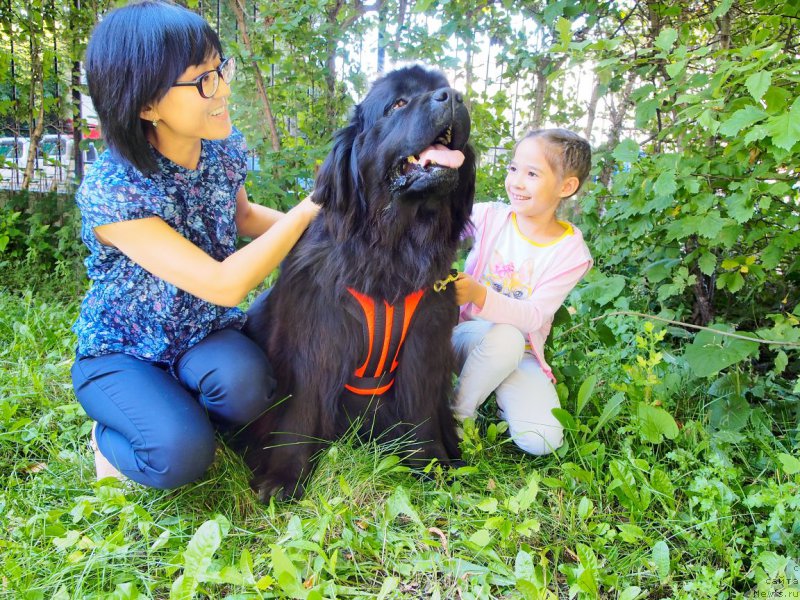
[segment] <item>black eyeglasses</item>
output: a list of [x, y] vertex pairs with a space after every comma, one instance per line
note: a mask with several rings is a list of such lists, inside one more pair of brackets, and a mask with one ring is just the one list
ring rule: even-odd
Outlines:
[[174, 83], [172, 87], [195, 87], [203, 98], [212, 98], [216, 93], [219, 87], [220, 78], [229, 84], [234, 78], [236, 65], [234, 57], [229, 57], [221, 62], [216, 68], [203, 73], [191, 81]]

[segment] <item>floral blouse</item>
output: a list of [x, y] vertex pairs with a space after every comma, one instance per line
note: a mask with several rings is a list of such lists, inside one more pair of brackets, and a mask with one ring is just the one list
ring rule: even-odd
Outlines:
[[105, 224], [157, 216], [212, 257], [221, 261], [236, 251], [237, 229], [235, 222], [236, 196], [246, 177], [246, 148], [242, 134], [235, 129], [226, 140], [204, 141], [196, 170], [187, 169], [168, 160], [153, 149], [159, 169], [148, 177], [105, 150], [85, 177], [76, 194], [76, 201], [82, 216], [82, 239], [91, 253], [85, 262], [92, 284], [82, 304], [79, 316], [73, 328], [78, 338], [77, 356], [95, 356], [113, 353], [124, 353], [146, 360], [170, 365], [185, 351], [214, 331], [227, 327], [241, 328], [246, 318], [241, 310], [209, 303], [151, 274], [114, 247], [104, 245], [94, 236], [94, 228]]

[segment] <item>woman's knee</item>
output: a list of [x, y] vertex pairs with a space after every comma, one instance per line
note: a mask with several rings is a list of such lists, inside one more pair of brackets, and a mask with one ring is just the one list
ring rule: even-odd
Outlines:
[[199, 432], [177, 431], [167, 439], [159, 440], [147, 453], [148, 465], [142, 470], [146, 480], [140, 482], [159, 489], [174, 489], [199, 479], [205, 474], [212, 463], [215, 455], [216, 445], [213, 429], [201, 433]]
[[250, 422], [268, 408], [276, 386], [273, 370], [265, 354], [255, 343], [238, 331], [223, 330], [215, 333], [182, 360], [178, 366], [179, 377], [186, 386], [198, 392], [200, 401], [214, 418], [235, 425], [242, 425]]
[[495, 324], [485, 334], [480, 344], [481, 350], [513, 366], [518, 365], [524, 355], [526, 342], [525, 337], [521, 331], [512, 325], [506, 324]]
[[229, 423], [239, 425], [247, 424], [260, 415], [270, 406], [276, 386], [276, 381], [269, 363], [254, 361], [244, 362], [236, 368], [221, 374], [218, 382], [221, 392], [215, 411]]

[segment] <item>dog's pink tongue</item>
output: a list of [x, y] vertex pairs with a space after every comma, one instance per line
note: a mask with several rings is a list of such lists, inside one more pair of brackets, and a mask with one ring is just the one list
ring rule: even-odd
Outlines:
[[448, 149], [445, 145], [435, 144], [422, 151], [419, 158], [419, 163], [423, 168], [430, 163], [435, 163], [439, 165], [454, 169], [458, 168], [463, 164], [465, 157], [461, 151]]

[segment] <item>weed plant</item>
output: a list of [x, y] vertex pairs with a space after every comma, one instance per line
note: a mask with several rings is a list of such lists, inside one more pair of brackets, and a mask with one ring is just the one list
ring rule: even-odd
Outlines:
[[[550, 457], [531, 457], [515, 449], [490, 400], [478, 420], [465, 422], [463, 444], [466, 466], [449, 473], [432, 464], [425, 478], [414, 476], [400, 462], [404, 444], [359, 444], [348, 436], [325, 451], [304, 499], [294, 503], [258, 504], [248, 486], [248, 469], [221, 443], [214, 466], [203, 480], [174, 491], [160, 491], [114, 480], [95, 482], [92, 455], [88, 446], [90, 423], [73, 397], [69, 375], [75, 344], [69, 328], [78, 311], [77, 285], [53, 278], [29, 292], [0, 289], [0, 468], [5, 483], [0, 496], [0, 594], [14, 599], [363, 598], [481, 599], [486, 598], [709, 598], [799, 597], [800, 463], [791, 391], [779, 382], [734, 369], [728, 373], [748, 389], [739, 415], [727, 415], [717, 404], [738, 389], [729, 377], [729, 395], [697, 378], [669, 345], [660, 326], [628, 321], [611, 322], [615, 339], [602, 342], [590, 326], [556, 337], [553, 361], [558, 370], [563, 409], [557, 415], [567, 429], [565, 445]], [[33, 277], [22, 269], [14, 275], [18, 282]]]

